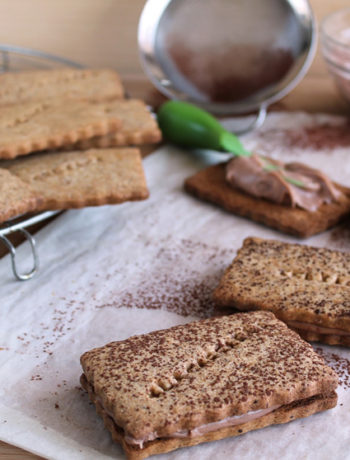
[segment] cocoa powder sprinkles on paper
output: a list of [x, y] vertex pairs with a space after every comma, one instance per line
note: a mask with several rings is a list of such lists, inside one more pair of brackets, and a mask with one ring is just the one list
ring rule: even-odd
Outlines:
[[276, 144], [286, 147], [304, 149], [308, 149], [316, 151], [323, 150], [331, 150], [337, 148], [343, 148], [350, 147], [350, 120], [347, 120], [340, 124], [318, 124], [296, 129], [272, 129], [264, 131], [262, 130], [259, 134], [260, 139], [267, 143], [270, 147]]
[[344, 250], [349, 251], [350, 247], [350, 220], [347, 220], [346, 222], [341, 225], [338, 226], [332, 230], [329, 236], [329, 242], [332, 244], [336, 244], [339, 248]]
[[[215, 307], [212, 298], [212, 294], [220, 279], [226, 266], [234, 257], [233, 251], [188, 240], [181, 240], [177, 242], [171, 242], [171, 245], [163, 245], [158, 251], [154, 259], [154, 265], [151, 271], [136, 274], [134, 283], [129, 285], [127, 289], [122, 289], [112, 298], [110, 302], [99, 305], [95, 308], [113, 308], [128, 307], [154, 309], [165, 309], [183, 316], [192, 315], [201, 318], [206, 318], [220, 313]], [[193, 264], [193, 257], [196, 257], [196, 265]]]
[[[204, 243], [187, 239], [175, 240], [171, 236], [157, 240], [155, 252], [151, 249], [151, 264], [147, 264], [147, 268], [135, 261], [132, 268], [132, 276], [127, 275], [125, 279], [111, 285], [107, 288], [103, 288], [103, 279], [107, 280], [120, 274], [120, 266], [115, 266], [110, 272], [93, 274], [96, 278], [88, 283], [91, 294], [88, 303], [79, 299], [79, 290], [73, 290], [64, 296], [53, 294], [52, 301], [47, 304], [51, 315], [50, 319], [39, 323], [35, 334], [29, 331], [23, 332], [17, 337], [19, 343], [18, 354], [28, 353], [29, 349], [33, 350], [34, 355], [37, 360], [44, 355], [49, 359], [54, 353], [60, 341], [75, 328], [80, 316], [87, 309], [116, 308], [127, 307], [132, 308], [164, 309], [185, 316], [204, 318], [233, 312], [223, 312], [215, 307], [212, 298], [212, 293], [222, 275], [224, 270], [234, 257], [235, 250], [211, 246]], [[147, 241], [143, 241], [145, 249], [154, 247]], [[43, 377], [34, 374], [30, 380], [38, 380]], [[103, 302], [95, 293], [103, 292]]]
[[327, 365], [328, 365], [338, 374], [339, 380], [339, 384], [345, 389], [350, 389], [350, 360], [342, 357], [335, 353], [331, 353], [324, 351], [321, 347], [316, 347], [315, 350], [325, 361]]
[[[22, 335], [18, 335], [17, 340], [23, 345], [17, 349], [19, 354], [26, 353], [29, 348], [33, 346], [38, 347], [34, 355], [37, 359], [44, 354], [48, 356], [52, 355], [55, 344], [68, 333], [72, 330], [72, 323], [76, 321], [79, 313], [84, 311], [85, 309], [84, 303], [71, 299], [67, 299], [64, 297], [57, 297], [54, 302], [49, 302], [48, 305], [51, 312], [52, 310], [52, 316], [47, 323], [41, 322], [37, 324], [37, 333], [22, 332]], [[53, 307], [59, 302], [62, 307], [58, 308]], [[40, 380], [34, 376], [33, 376], [31, 380]]]
[[348, 121], [340, 126], [332, 125], [323, 125], [305, 128], [299, 133], [291, 130], [286, 132], [288, 140], [289, 137], [289, 145], [301, 148], [309, 148], [314, 150], [331, 149], [350, 146], [350, 122]]

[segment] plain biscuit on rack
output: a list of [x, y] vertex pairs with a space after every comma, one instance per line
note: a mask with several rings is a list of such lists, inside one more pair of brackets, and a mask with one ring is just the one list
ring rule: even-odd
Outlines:
[[87, 206], [94, 206], [146, 199], [149, 195], [143, 169], [141, 157], [139, 150], [134, 148], [116, 148], [112, 149], [93, 149], [83, 152], [79, 151], [32, 155], [4, 163], [11, 173], [17, 176], [24, 182], [38, 195], [42, 198], [40, 210], [79, 208]]
[[38, 70], [32, 70], [17, 72], [5, 72], [0, 75], [0, 106], [21, 104], [25, 102], [36, 102], [40, 101], [45, 102], [52, 99], [63, 100], [82, 100], [94, 102], [108, 101], [112, 99], [124, 97], [124, 90], [119, 76], [116, 71], [109, 69], [83, 69], [62, 68], [58, 69]]
[[24, 213], [35, 211], [41, 206], [42, 200], [40, 196], [33, 191], [29, 185], [5, 169], [0, 168], [0, 223]]
[[56, 148], [71, 144], [83, 139], [106, 134], [117, 130], [122, 124], [121, 120], [112, 114], [107, 103], [95, 103], [79, 101], [70, 101], [69, 103], [64, 101], [51, 100], [46, 102], [32, 102], [11, 106], [2, 107], [0, 113], [0, 159], [10, 159], [37, 151]]
[[161, 139], [161, 132], [155, 119], [148, 109], [146, 105], [143, 101], [134, 99], [116, 100], [109, 103], [108, 105], [111, 115], [121, 120], [122, 124], [121, 128], [109, 134], [102, 136], [98, 136], [88, 139], [79, 141], [68, 148], [79, 150], [84, 150], [92, 148], [106, 148], [110, 147], [158, 143]]

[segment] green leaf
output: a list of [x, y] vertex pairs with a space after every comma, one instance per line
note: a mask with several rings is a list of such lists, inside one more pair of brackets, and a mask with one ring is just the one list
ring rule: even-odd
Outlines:
[[252, 152], [247, 151], [243, 146], [238, 138], [233, 134], [227, 131], [223, 131], [221, 134], [220, 139], [220, 145], [223, 150], [233, 153], [234, 155], [241, 156], [251, 156]]

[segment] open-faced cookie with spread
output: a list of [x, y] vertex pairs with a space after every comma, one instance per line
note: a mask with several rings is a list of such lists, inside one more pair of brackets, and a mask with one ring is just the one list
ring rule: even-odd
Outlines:
[[325, 364], [309, 345], [270, 312], [252, 312], [205, 320], [137, 336], [118, 342], [113, 342], [85, 353], [80, 357], [84, 373], [81, 378], [82, 386], [86, 389], [114, 440], [122, 445], [128, 459], [139, 460], [154, 454], [164, 453], [179, 448], [237, 435], [270, 425], [284, 423], [334, 407], [337, 401], [336, 389], [338, 378], [334, 371]]
[[218, 305], [236, 308], [240, 310], [269, 310], [307, 340], [342, 345], [350, 346], [350, 254], [331, 250], [256, 238], [247, 238], [230, 267], [226, 271], [214, 293], [214, 300]]
[[333, 182], [322, 172], [299, 163], [284, 164], [272, 159], [252, 155], [248, 157], [236, 157], [228, 162], [208, 167], [187, 179], [185, 183], [185, 190], [199, 198], [216, 204], [233, 213], [253, 220], [284, 232], [301, 237], [307, 237], [325, 230], [333, 226], [350, 214], [350, 189]]

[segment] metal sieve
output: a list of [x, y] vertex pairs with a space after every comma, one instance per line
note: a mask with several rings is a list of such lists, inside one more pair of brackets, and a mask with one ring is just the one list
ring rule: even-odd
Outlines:
[[289, 93], [305, 75], [313, 59], [316, 46], [316, 28], [313, 14], [308, 0], [147, 0], [139, 21], [138, 40], [141, 61], [146, 73], [155, 86], [165, 95], [171, 98], [194, 103], [211, 112], [220, 115], [231, 115], [258, 112], [256, 123], [261, 124], [266, 114], [267, 107]]

